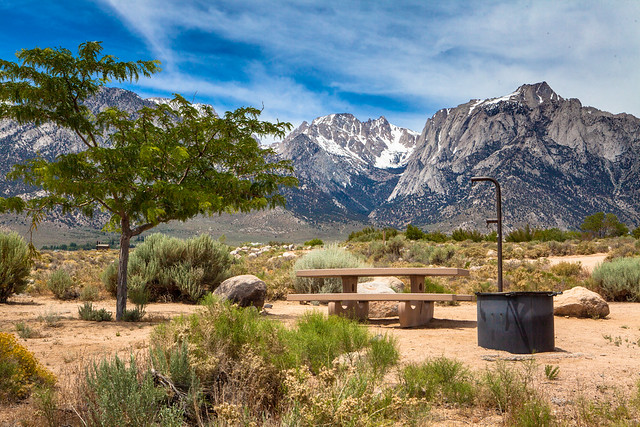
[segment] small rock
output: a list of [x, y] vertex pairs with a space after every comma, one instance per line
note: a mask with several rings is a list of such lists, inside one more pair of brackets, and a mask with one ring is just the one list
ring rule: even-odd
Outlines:
[[266, 294], [266, 283], [257, 277], [252, 275], [239, 275], [226, 280], [212, 293], [237, 304], [242, 307], [254, 306], [259, 309], [263, 307]]
[[603, 318], [607, 316], [610, 312], [609, 307], [605, 300], [598, 294], [583, 287], [578, 286], [563, 292], [561, 295], [554, 297], [554, 314], [560, 316], [582, 317]]
[[281, 257], [288, 260], [288, 259], [292, 259], [297, 258], [297, 255], [293, 252], [289, 251], [282, 253]]
[[264, 303], [263, 308], [268, 309], [272, 308], [274, 306], [271, 304], [265, 304]]

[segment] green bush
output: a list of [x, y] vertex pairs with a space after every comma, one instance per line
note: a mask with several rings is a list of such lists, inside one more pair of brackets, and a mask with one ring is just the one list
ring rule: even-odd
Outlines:
[[81, 398], [85, 401], [85, 418], [91, 425], [112, 426], [123, 426], [127, 425], [146, 426], [157, 425], [162, 402], [166, 397], [164, 390], [160, 388], [156, 388], [150, 370], [141, 371], [138, 367], [134, 356], [132, 354], [128, 366], [116, 356], [112, 361], [104, 360], [100, 364], [95, 363], [86, 371], [85, 378], [86, 389]]
[[606, 299], [612, 301], [640, 301], [640, 258], [617, 258], [609, 262], [605, 262], [595, 268], [592, 274], [592, 279], [598, 292]]
[[350, 268], [365, 267], [366, 265], [362, 260], [351, 253], [335, 245], [331, 245], [321, 249], [317, 249], [310, 252], [299, 258], [294, 265], [292, 275], [295, 290], [300, 293], [323, 293], [342, 292], [342, 286], [340, 278], [303, 278], [295, 277], [295, 273], [299, 270], [312, 269], [341, 268]]
[[30, 273], [31, 264], [28, 247], [22, 238], [16, 232], [5, 234], [0, 234], [0, 303], [5, 303], [12, 294], [23, 292], [27, 285], [27, 278]]
[[102, 273], [100, 277], [103, 284], [105, 288], [114, 298], [117, 294], [117, 275], [118, 267], [117, 262], [108, 265]]
[[101, 322], [102, 321], [111, 321], [112, 317], [112, 313], [108, 311], [104, 308], [98, 310], [94, 309], [91, 302], [85, 302], [84, 305], [78, 308], [79, 316], [81, 320]]
[[583, 273], [583, 269], [581, 263], [559, 262], [561, 263], [556, 264], [551, 267], [551, 272], [559, 276], [571, 277], [575, 277], [579, 276]]
[[[300, 384], [307, 391], [309, 385], [327, 381], [333, 384], [338, 374], [336, 358], [343, 359], [343, 363], [357, 364], [358, 375], [349, 377], [343, 396], [355, 393], [362, 397], [363, 389], [373, 390], [378, 378], [382, 378], [387, 369], [398, 361], [398, 352], [392, 338], [380, 336], [372, 337], [367, 329], [353, 321], [335, 316], [327, 317], [317, 312], [303, 315], [290, 330], [280, 323], [263, 317], [254, 308], [241, 308], [209, 296], [203, 312], [188, 316], [182, 316], [155, 328], [151, 335], [152, 361], [154, 368], [172, 380], [180, 390], [197, 389], [196, 398], [216, 409], [219, 425], [223, 419], [232, 424], [232, 413], [246, 420], [268, 417], [279, 418], [278, 411], [295, 411], [295, 408], [283, 406], [284, 401], [294, 398], [293, 406], [306, 403], [295, 399], [293, 391], [288, 389], [287, 380], [290, 374], [316, 377], [318, 381]], [[340, 372], [349, 373], [348, 368], [339, 368]], [[242, 423], [235, 418], [235, 424]]]
[[469, 404], [473, 401], [476, 391], [475, 385], [470, 374], [463, 366], [461, 362], [443, 357], [439, 357], [421, 364], [409, 364], [400, 371], [400, 388], [406, 397], [419, 397], [431, 401], [462, 404]]
[[408, 224], [405, 233], [405, 237], [409, 240], [420, 240], [424, 238], [425, 234], [422, 230], [415, 226], [411, 224]]
[[435, 231], [433, 232], [429, 232], [424, 234], [423, 240], [431, 241], [434, 242], [439, 243], [443, 243], [449, 240], [446, 234], [443, 233], [439, 231]]
[[528, 223], [524, 228], [519, 228], [512, 231], [505, 236], [505, 242], [527, 242], [532, 241], [535, 230], [531, 228]]
[[456, 241], [463, 241], [470, 240], [474, 242], [480, 242], [485, 239], [485, 235], [476, 230], [469, 230], [458, 228], [452, 232], [452, 239]]
[[350, 233], [347, 241], [354, 242], [369, 242], [379, 240], [383, 240], [383, 235], [386, 239], [390, 239], [398, 235], [398, 230], [391, 228], [377, 229], [373, 227], [366, 227], [359, 231], [355, 231]]
[[49, 277], [47, 281], [47, 288], [53, 293], [56, 298], [63, 300], [68, 300], [78, 298], [78, 293], [74, 286], [73, 280], [72, 279], [68, 272], [62, 269], [56, 269]]
[[[146, 289], [148, 293], [150, 301], [155, 301], [160, 298], [182, 300], [195, 302], [208, 291], [213, 290], [225, 279], [229, 276], [229, 271], [234, 260], [228, 250], [227, 246], [213, 239], [207, 235], [202, 235], [187, 240], [183, 240], [156, 233], [147, 237], [144, 242], [136, 247], [129, 260], [128, 273], [128, 281]], [[108, 290], [114, 295], [116, 287], [117, 265], [112, 265], [105, 270], [102, 276], [102, 280]]]
[[313, 247], [316, 246], [323, 246], [324, 244], [324, 243], [321, 239], [317, 238], [315, 238], [308, 241], [304, 242], [304, 245]]

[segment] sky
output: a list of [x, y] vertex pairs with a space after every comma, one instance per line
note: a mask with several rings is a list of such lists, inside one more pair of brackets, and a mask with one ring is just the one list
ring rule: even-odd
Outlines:
[[295, 125], [332, 113], [351, 113], [363, 121], [384, 116], [394, 124], [421, 132], [427, 119], [440, 109], [454, 107], [473, 99], [495, 98], [510, 93], [523, 84], [545, 81], [563, 98], [579, 98], [584, 104], [615, 113], [624, 112], [640, 116], [640, 1], [541, 1], [319, 0], [131, 0], [25, 1], [0, 0], [0, 58], [14, 60], [16, 50], [37, 47], [63, 47], [75, 52], [80, 42], [103, 41], [104, 52], [125, 61], [159, 59], [163, 72], [132, 84], [117, 84], [145, 97], [181, 94], [191, 101], [211, 104], [219, 113], [244, 106], [263, 108], [261, 119], [286, 121]]

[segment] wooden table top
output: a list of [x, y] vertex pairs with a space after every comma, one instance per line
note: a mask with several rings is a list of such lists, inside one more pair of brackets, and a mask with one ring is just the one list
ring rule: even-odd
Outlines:
[[469, 270], [459, 268], [433, 267], [408, 267], [406, 268], [344, 268], [297, 270], [296, 277], [362, 277], [385, 276], [469, 276]]

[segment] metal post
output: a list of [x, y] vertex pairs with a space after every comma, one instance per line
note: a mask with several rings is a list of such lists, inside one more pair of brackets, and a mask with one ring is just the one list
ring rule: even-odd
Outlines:
[[471, 177], [472, 185], [479, 181], [489, 181], [495, 184], [496, 190], [497, 218], [495, 219], [486, 219], [487, 225], [494, 223], [497, 224], [497, 234], [498, 256], [498, 291], [503, 292], [502, 253], [502, 221], [501, 198], [501, 191], [500, 186], [497, 180], [491, 177], [480, 176], [482, 177]]

